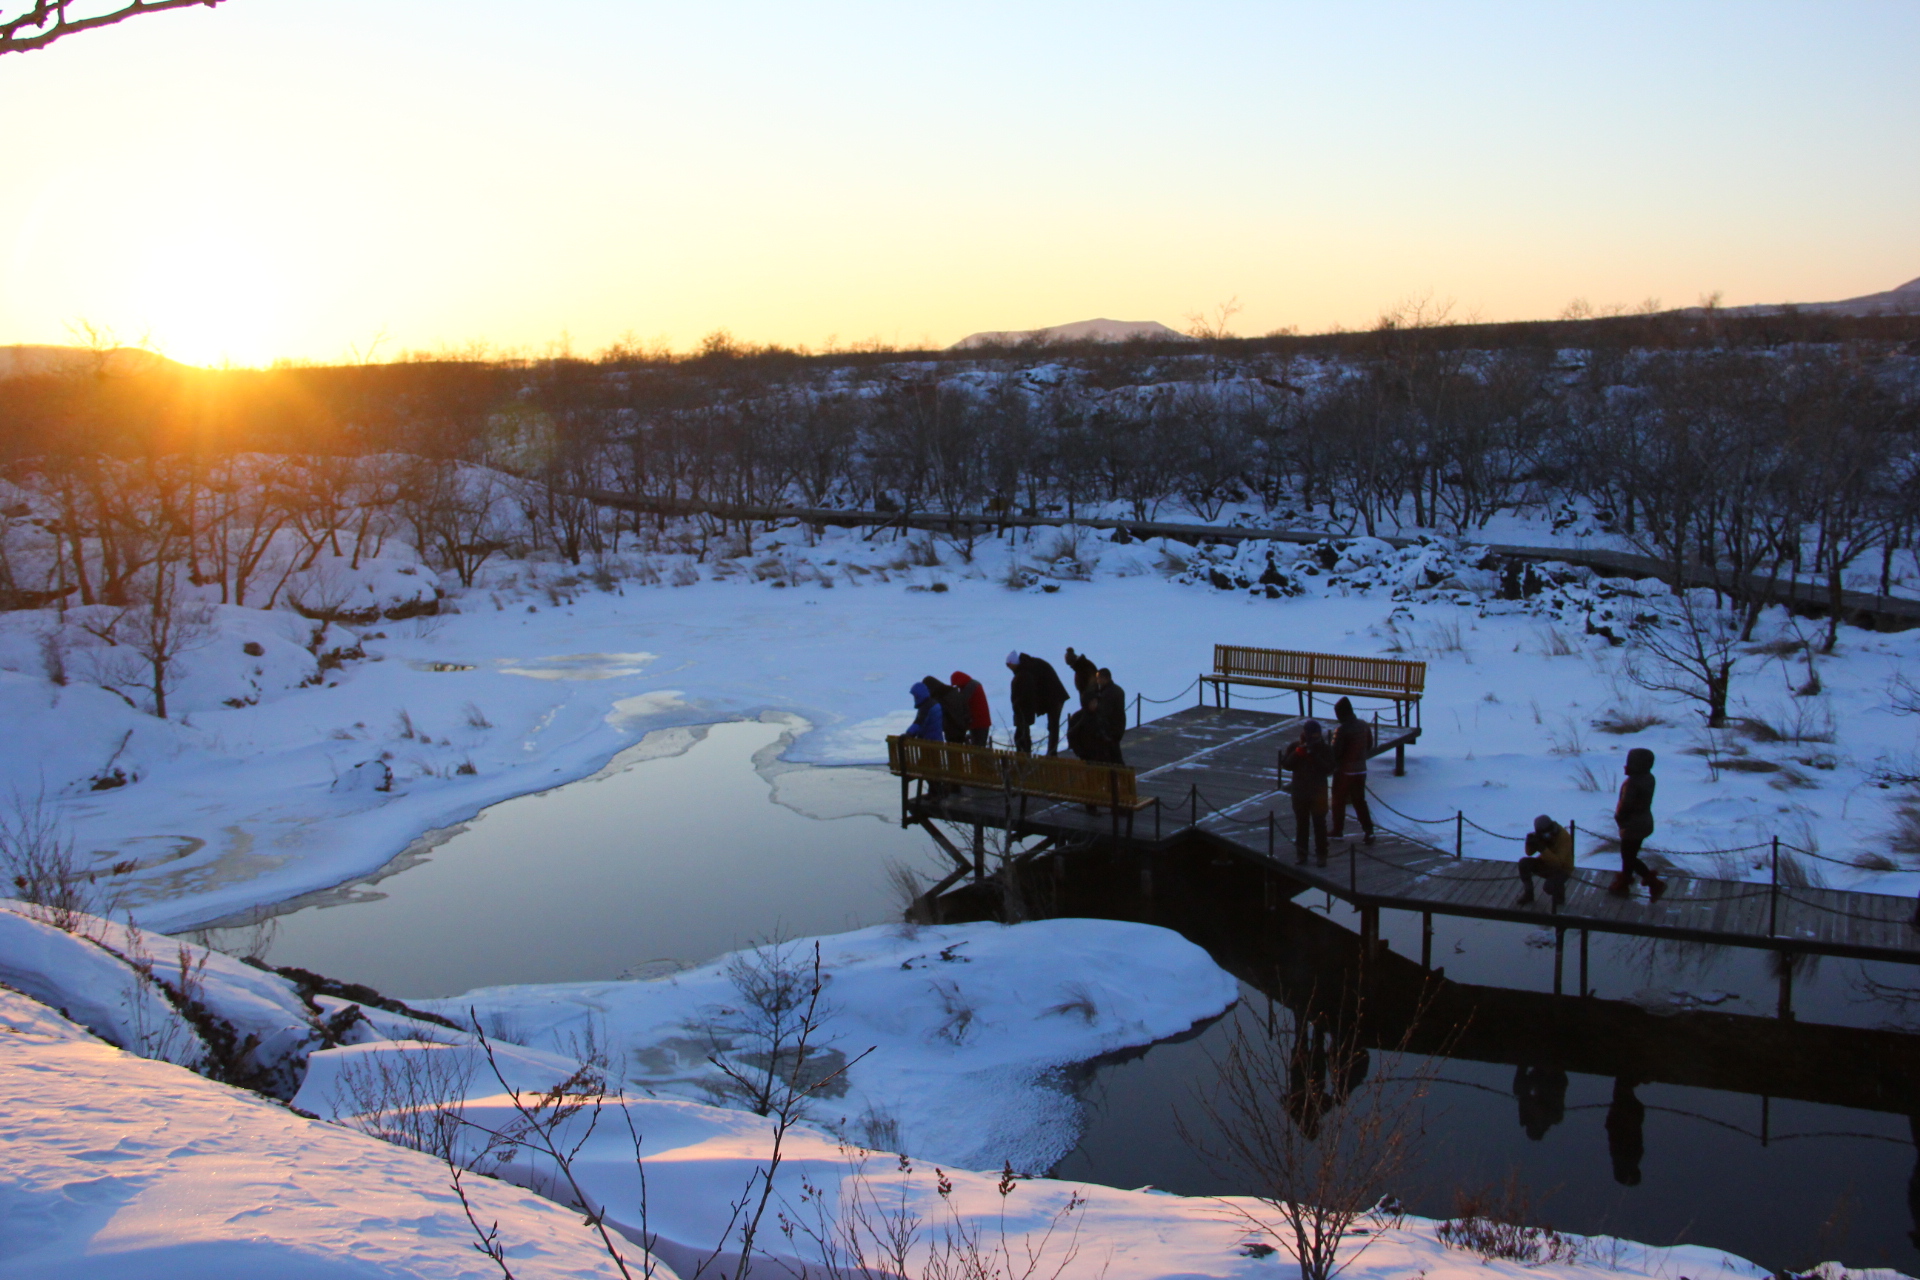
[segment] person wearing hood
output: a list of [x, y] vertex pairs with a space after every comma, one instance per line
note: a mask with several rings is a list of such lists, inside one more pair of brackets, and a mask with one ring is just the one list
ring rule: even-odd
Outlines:
[[1296, 862], [1303, 865], [1307, 862], [1308, 832], [1311, 826], [1317, 863], [1321, 866], [1327, 865], [1328, 845], [1327, 821], [1329, 779], [1334, 769], [1334, 759], [1318, 720], [1308, 720], [1302, 728], [1300, 737], [1281, 751], [1278, 763], [1279, 772], [1293, 775], [1286, 786], [1292, 802]]
[[1048, 725], [1047, 756], [1058, 755], [1060, 713], [1067, 700], [1067, 692], [1055, 669], [1043, 659], [1017, 650], [1008, 654], [1006, 664], [1012, 674], [1010, 697], [1015, 728], [1015, 749], [1024, 755], [1032, 752], [1032, 726], [1038, 717], [1045, 715]]
[[943, 732], [946, 742], [965, 743], [970, 725], [969, 702], [968, 697], [956, 687], [940, 680], [936, 676], [928, 675], [922, 681], [940, 707]]
[[1656, 784], [1653, 773], [1654, 753], [1648, 748], [1633, 748], [1627, 754], [1624, 770], [1625, 779], [1620, 788], [1615, 813], [1619, 834], [1622, 868], [1607, 891], [1618, 897], [1630, 897], [1634, 875], [1638, 875], [1648, 888], [1650, 900], [1657, 901], [1665, 890], [1665, 884], [1637, 855], [1654, 830], [1652, 807]]
[[1548, 897], [1556, 904], [1564, 902], [1565, 886], [1575, 868], [1575, 850], [1571, 833], [1548, 815], [1538, 815], [1534, 821], [1534, 829], [1526, 837], [1517, 870], [1524, 886], [1518, 905], [1531, 904], [1535, 899], [1533, 880], [1536, 875], [1543, 880]]
[[910, 689], [916, 712], [915, 720], [902, 736], [939, 742], [944, 740], [943, 718], [940, 704], [925, 682], [916, 682]]
[[971, 745], [985, 747], [990, 743], [991, 715], [987, 694], [983, 686], [964, 672], [956, 671], [951, 674], [951, 685], [966, 696], [967, 718], [966, 741]]
[[1374, 744], [1372, 728], [1357, 716], [1348, 697], [1340, 697], [1334, 709], [1338, 723], [1331, 747], [1335, 765], [1331, 798], [1332, 820], [1331, 834], [1335, 838], [1343, 837], [1347, 807], [1350, 802], [1363, 833], [1363, 843], [1371, 845], [1374, 840], [1374, 826], [1367, 799], [1367, 762]]

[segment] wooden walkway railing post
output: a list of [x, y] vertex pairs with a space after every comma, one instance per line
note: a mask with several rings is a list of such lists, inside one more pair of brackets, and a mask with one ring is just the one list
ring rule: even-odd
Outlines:
[[1768, 937], [1775, 937], [1779, 934], [1777, 924], [1779, 877], [1779, 841], [1776, 835], [1772, 840], [1770, 885], [1769, 896], [1769, 922]]

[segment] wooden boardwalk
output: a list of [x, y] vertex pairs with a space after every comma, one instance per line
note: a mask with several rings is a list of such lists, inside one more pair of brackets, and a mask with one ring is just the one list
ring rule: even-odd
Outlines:
[[[1668, 891], [1659, 903], [1649, 903], [1643, 890], [1624, 900], [1604, 892], [1613, 872], [1587, 868], [1577, 871], [1557, 912], [1542, 891], [1531, 906], [1518, 905], [1519, 884], [1512, 861], [1456, 858], [1452, 852], [1376, 823], [1376, 843], [1363, 846], [1354, 823], [1347, 838], [1335, 841], [1326, 867], [1294, 862], [1291, 802], [1276, 786], [1276, 753], [1297, 734], [1304, 717], [1237, 708], [1204, 706], [1185, 709], [1129, 731], [1122, 746], [1141, 795], [1159, 800], [1158, 810], [1142, 811], [1120, 845], [1146, 854], [1197, 838], [1308, 888], [1321, 890], [1361, 908], [1364, 932], [1377, 935], [1378, 910], [1389, 909], [1782, 951], [1920, 964], [1920, 928], [1915, 928], [1913, 899], [1822, 888], [1778, 886], [1667, 873]], [[997, 793], [966, 791], [957, 795], [910, 800], [902, 820], [923, 822], [964, 866], [963, 853], [930, 825], [933, 819], [973, 827], [976, 868], [984, 829], [1004, 829], [1051, 844], [1113, 839], [1112, 817], [1072, 805], [1031, 802], [1024, 810]], [[1382, 726], [1376, 754], [1394, 749], [1393, 728]]]

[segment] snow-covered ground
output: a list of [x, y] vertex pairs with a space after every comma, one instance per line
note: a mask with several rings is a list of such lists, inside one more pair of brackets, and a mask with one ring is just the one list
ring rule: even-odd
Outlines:
[[[261, 1097], [204, 1079], [177, 1065], [140, 1058], [101, 1042], [50, 1009], [16, 993], [0, 989], [0, 1073], [7, 1100], [0, 1117], [0, 1276], [53, 1280], [193, 1280], [247, 1276], [292, 1280], [362, 1280], [366, 1277], [477, 1277], [489, 1267], [470, 1247], [475, 1236], [441, 1165], [427, 1156], [293, 1113]], [[477, 1218], [499, 1224], [516, 1275], [523, 1277], [609, 1277], [619, 1274], [567, 1208], [492, 1179], [474, 1178], [466, 1185]]]
[[[174, 931], [373, 872], [426, 831], [456, 823], [496, 800], [585, 777], [651, 730], [776, 713], [806, 720], [786, 760], [821, 767], [880, 762], [884, 736], [909, 722], [907, 687], [923, 675], [968, 671], [990, 688], [999, 733], [1007, 732], [1004, 655], [1015, 648], [1056, 659], [1069, 643], [1096, 657], [1128, 691], [1181, 704], [1217, 642], [1419, 657], [1429, 662], [1423, 736], [1402, 779], [1375, 772], [1380, 799], [1415, 818], [1466, 818], [1515, 837], [1542, 811], [1606, 834], [1618, 767], [1628, 746], [1648, 745], [1660, 755], [1657, 847], [1712, 850], [1782, 839], [1861, 866], [1818, 864], [1830, 882], [1912, 895], [1920, 878], [1890, 840], [1908, 796], [1873, 782], [1874, 765], [1912, 753], [1916, 726], [1890, 709], [1889, 680], [1916, 665], [1920, 636], [1843, 629], [1838, 653], [1815, 660], [1821, 693], [1794, 697], [1809, 677], [1805, 657], [1744, 656], [1734, 684], [1734, 709], [1768, 728], [1706, 734], [1696, 707], [1643, 693], [1624, 677], [1628, 649], [1608, 642], [1663, 593], [1658, 583], [1609, 584], [1572, 570], [1525, 583], [1522, 600], [1470, 550], [1440, 544], [1397, 551], [1364, 539], [1321, 549], [1256, 543], [1198, 551], [1071, 532], [976, 544], [970, 563], [952, 544], [922, 536], [902, 542], [788, 531], [758, 537], [751, 552], [699, 565], [686, 557], [615, 563], [604, 590], [561, 564], [498, 563], [475, 589], [451, 591], [443, 615], [321, 629], [291, 614], [224, 608], [217, 637], [186, 656], [170, 722], [139, 711], [68, 662], [65, 685], [50, 680], [43, 642], [54, 615], [27, 611], [0, 614], [0, 793], [44, 797], [68, 823], [88, 866], [134, 865], [111, 882], [144, 925]], [[1702, 874], [1755, 876], [1758, 858], [1676, 859]], [[1514, 845], [1467, 828], [1467, 853], [1511, 858]], [[1382, 811], [1384, 823], [1450, 839], [1451, 823], [1422, 828]], [[364, 653], [321, 668], [312, 648], [348, 653], [355, 641]], [[1778, 639], [1786, 622], [1774, 610], [1757, 638]]]
[[[853, 1062], [813, 1110], [827, 1127], [864, 1143], [963, 1168], [1045, 1170], [1073, 1149], [1082, 1129], [1081, 1102], [1053, 1073], [1094, 1058], [1171, 1037], [1230, 1007], [1238, 986], [1204, 951], [1167, 930], [1101, 920], [1065, 919], [1019, 925], [883, 926], [818, 940], [829, 1020], [825, 1060]], [[590, 1042], [603, 1046], [629, 1089], [706, 1101], [727, 1089], [710, 1060], [718, 1045], [755, 1042], [729, 960], [654, 981], [532, 985], [486, 989], [418, 1006], [462, 1022], [471, 1018], [517, 1043], [559, 1052]], [[811, 940], [773, 947], [786, 969], [802, 973], [811, 963]]]
[[[568, 1180], [534, 1140], [488, 1145], [483, 1134], [512, 1132], [535, 1096], [578, 1072], [579, 1056], [495, 1041], [485, 1048], [460, 1032], [386, 1017], [356, 1044], [312, 1049], [296, 1105], [340, 1117], [340, 1125], [298, 1115], [265, 1098], [111, 1046], [27, 995], [0, 988], [0, 1070], [9, 1102], [0, 1118], [0, 1277], [195, 1280], [205, 1277], [489, 1276], [500, 1270], [473, 1247], [490, 1230], [517, 1277], [614, 1275], [592, 1221], [605, 1221], [635, 1275], [645, 1261], [634, 1242], [649, 1242], [656, 1276], [693, 1275], [740, 1240], [740, 1210], [769, 1190], [753, 1275], [844, 1275], [854, 1246], [877, 1264], [890, 1223], [911, 1227], [909, 1275], [983, 1263], [983, 1275], [1259, 1277], [1290, 1267], [1278, 1216], [1251, 1199], [1216, 1200], [969, 1172], [932, 1160], [864, 1151], [809, 1123], [786, 1133], [775, 1173], [772, 1122], [749, 1113], [668, 1098], [596, 1093], [550, 1132], [557, 1148], [572, 1152]], [[923, 931], [916, 939], [878, 929], [822, 943], [847, 1037], [880, 1040], [875, 1059], [903, 1053], [910, 1065], [860, 1079], [866, 1101], [901, 1104], [925, 1090], [962, 1085], [964, 1073], [928, 1068], [930, 1058], [961, 1057], [991, 1076], [1021, 1054], [1024, 1072], [1051, 1051], [1076, 1054], [1157, 1034], [1156, 1022], [1217, 1006], [1233, 984], [1182, 953], [1187, 944], [1148, 926], [1069, 921]], [[1610, 1238], [1560, 1237], [1555, 1262], [1525, 1267], [1446, 1246], [1432, 1220], [1366, 1218], [1343, 1247], [1352, 1277], [1510, 1275], [1761, 1280], [1766, 1270], [1705, 1247], [1654, 1249]], [[618, 1049], [640, 1048], [675, 1016], [698, 1018], [703, 997], [719, 997], [714, 970], [666, 982], [508, 989], [474, 996], [496, 1026], [517, 1019], [527, 1039], [578, 1050], [597, 1011]], [[113, 1031], [112, 982], [48, 948], [38, 970], [17, 962], [13, 977], [42, 984], [45, 998], [82, 1006]], [[979, 1038], [955, 1040], [925, 1018], [951, 1004], [902, 994], [971, 953], [978, 970], [950, 980], [974, 998]], [[452, 1117], [453, 1154], [480, 1166], [456, 1187], [444, 1160], [369, 1137], [363, 1129], [409, 1130], [406, 1117]], [[201, 1008], [243, 1022], [278, 978], [220, 972], [196, 989]], [[1049, 971], [1055, 958], [1104, 964], [1063, 1013]], [[101, 948], [130, 941], [86, 919], [70, 945]], [[200, 961], [192, 945], [148, 937], [156, 949]], [[1160, 982], [1145, 983], [1127, 967], [1162, 970]], [[827, 1249], [839, 1249], [840, 1271], [822, 1265]]]

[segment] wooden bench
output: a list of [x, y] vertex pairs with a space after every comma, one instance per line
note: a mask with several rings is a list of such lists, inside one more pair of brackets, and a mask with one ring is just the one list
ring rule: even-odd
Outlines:
[[1134, 768], [1087, 762], [1072, 758], [1035, 756], [1008, 750], [895, 736], [887, 737], [890, 772], [901, 778], [903, 826], [910, 820], [912, 783], [921, 782], [923, 798], [926, 784], [976, 788], [1001, 793], [1020, 802], [1019, 816], [1024, 821], [1028, 799], [1087, 805], [1111, 811], [1116, 839], [1120, 836], [1124, 814], [1126, 834], [1131, 835], [1134, 815], [1151, 805], [1155, 810], [1157, 832], [1159, 799], [1139, 797]]
[[1234, 683], [1298, 691], [1301, 715], [1311, 714], [1314, 695], [1382, 698], [1393, 701], [1396, 726], [1417, 726], [1426, 673], [1426, 663], [1377, 657], [1266, 649], [1246, 646], [1215, 645], [1214, 671], [1200, 675], [1201, 682], [1213, 685], [1219, 705], [1230, 705], [1230, 688]]

